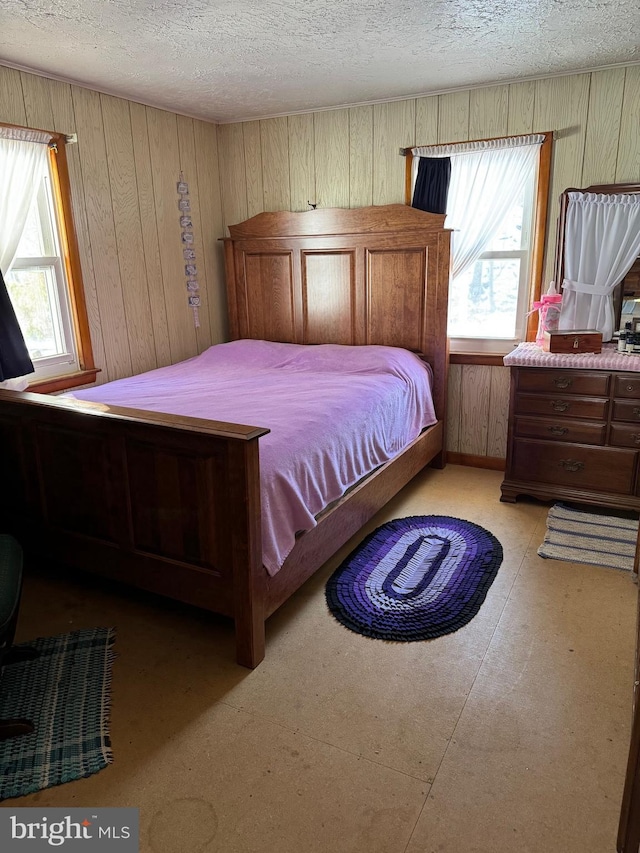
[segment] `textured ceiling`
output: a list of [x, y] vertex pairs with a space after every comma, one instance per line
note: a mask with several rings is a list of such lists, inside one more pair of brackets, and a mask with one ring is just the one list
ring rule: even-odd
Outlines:
[[640, 3], [636, 0], [252, 0], [28, 0], [0, 0], [0, 61], [82, 83], [94, 88], [205, 119], [227, 121], [406, 96], [640, 60]]

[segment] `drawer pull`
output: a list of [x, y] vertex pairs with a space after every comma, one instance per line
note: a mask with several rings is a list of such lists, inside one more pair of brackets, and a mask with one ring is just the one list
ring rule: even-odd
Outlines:
[[[551, 401], [551, 407], [554, 411], [563, 412], [570, 408], [570, 403], [565, 401], [560, 400]], [[636, 413], [640, 414], [640, 407]]]
[[628, 392], [632, 392], [636, 390], [636, 388], [633, 384], [629, 384], [625, 387]]
[[584, 463], [580, 461], [576, 460], [569, 459], [567, 460], [560, 460], [560, 464], [566, 471], [573, 472], [578, 472], [584, 468]]
[[632, 411], [633, 414], [637, 416], [640, 415], [640, 407], [634, 407]]
[[560, 436], [564, 435], [569, 431], [567, 427], [553, 426], [548, 427], [548, 431], [554, 435]]
[[560, 389], [565, 389], [571, 386], [572, 382], [572, 379], [563, 377], [559, 378], [553, 380], [553, 384]]
[[640, 445], [640, 433], [633, 433], [635, 434], [631, 434], [631, 438], [632, 438], [635, 444]]

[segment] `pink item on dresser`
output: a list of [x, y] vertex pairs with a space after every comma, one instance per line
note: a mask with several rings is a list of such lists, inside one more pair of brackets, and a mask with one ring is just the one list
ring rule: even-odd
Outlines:
[[533, 309], [538, 310], [539, 314], [538, 328], [535, 343], [542, 346], [545, 332], [554, 331], [558, 329], [562, 298], [562, 294], [552, 293], [543, 294], [539, 301], [533, 303]]

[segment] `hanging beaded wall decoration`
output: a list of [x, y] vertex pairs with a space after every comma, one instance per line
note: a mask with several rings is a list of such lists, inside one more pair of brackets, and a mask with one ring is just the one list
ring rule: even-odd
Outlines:
[[183, 246], [183, 258], [185, 262], [184, 266], [188, 296], [188, 303], [193, 311], [195, 328], [199, 328], [199, 308], [201, 304], [201, 299], [199, 293], [199, 283], [197, 278], [196, 255], [194, 247], [194, 236], [188, 185], [184, 178], [183, 173], [180, 172], [177, 190], [179, 196], [178, 207], [180, 212], [179, 221], [181, 228], [181, 238]]

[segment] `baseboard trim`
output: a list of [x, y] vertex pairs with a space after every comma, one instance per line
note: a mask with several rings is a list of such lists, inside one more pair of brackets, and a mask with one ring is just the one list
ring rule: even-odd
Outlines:
[[484, 456], [447, 451], [446, 458], [448, 463], [473, 467], [504, 471], [506, 468], [506, 459], [499, 457]]

